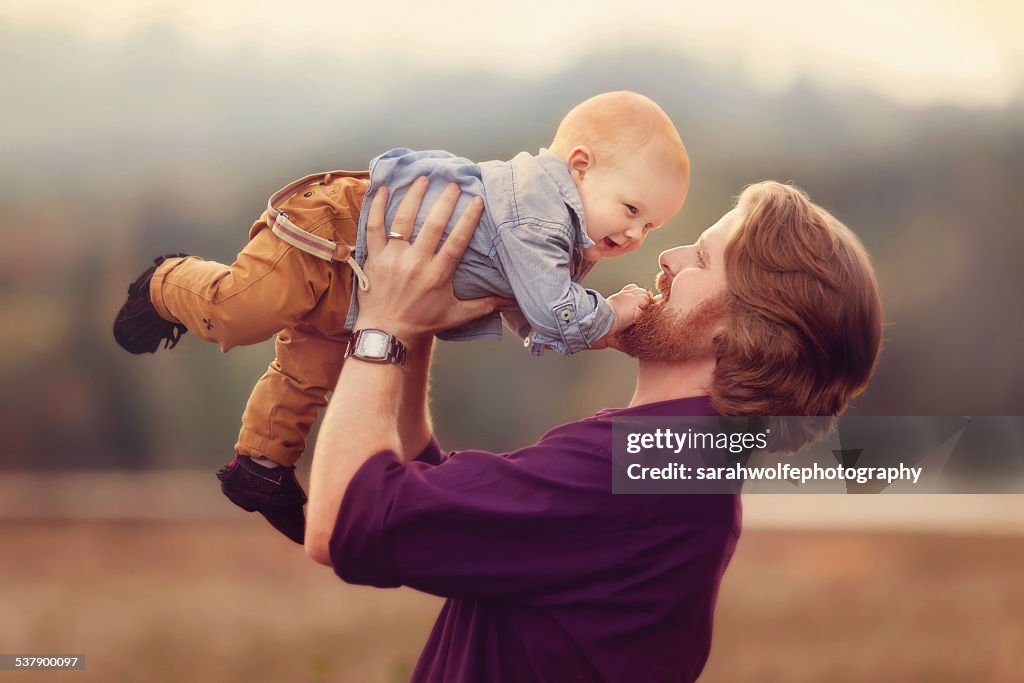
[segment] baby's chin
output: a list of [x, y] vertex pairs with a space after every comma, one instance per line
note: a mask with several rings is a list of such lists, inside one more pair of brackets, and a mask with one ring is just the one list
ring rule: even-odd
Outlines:
[[595, 246], [584, 247], [582, 251], [584, 258], [589, 261], [599, 261], [607, 256], [598, 246], [594, 245]]

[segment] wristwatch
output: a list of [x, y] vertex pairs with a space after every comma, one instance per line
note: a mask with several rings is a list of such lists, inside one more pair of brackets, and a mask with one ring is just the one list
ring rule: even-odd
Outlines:
[[405, 366], [407, 350], [404, 344], [395, 337], [379, 329], [368, 328], [355, 331], [350, 338], [344, 354], [344, 358], [354, 357], [364, 361], [376, 363], [393, 363], [401, 367]]

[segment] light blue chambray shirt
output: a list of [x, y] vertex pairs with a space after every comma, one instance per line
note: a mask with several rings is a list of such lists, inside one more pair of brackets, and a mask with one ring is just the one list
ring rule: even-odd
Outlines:
[[[484, 197], [486, 209], [453, 277], [453, 290], [459, 300], [494, 295], [516, 299], [516, 308], [492, 314], [437, 335], [446, 340], [501, 339], [502, 317], [513, 332], [529, 341], [534, 354], [548, 346], [565, 355], [584, 350], [610, 330], [616, 315], [603, 295], [577, 284], [595, 264], [583, 258], [582, 249], [595, 243], [586, 234], [582, 201], [563, 160], [543, 148], [536, 157], [524, 151], [508, 161], [473, 162], [443, 151], [414, 151], [399, 147], [376, 158], [370, 164], [370, 184], [359, 220], [355, 257], [360, 266], [366, 262], [366, 223], [373, 192], [383, 185], [390, 192], [385, 224], [391, 226], [400, 201], [416, 178], [427, 175], [431, 182], [414, 224], [413, 242], [431, 207], [449, 182], [456, 182], [463, 190], [452, 218], [445, 230], [445, 239], [473, 196]], [[355, 284], [345, 328], [354, 329], [358, 309]]]

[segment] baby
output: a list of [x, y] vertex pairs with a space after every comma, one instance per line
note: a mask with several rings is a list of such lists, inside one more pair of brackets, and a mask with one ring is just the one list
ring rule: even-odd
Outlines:
[[263, 341], [276, 333], [276, 357], [256, 385], [245, 408], [234, 459], [217, 473], [225, 496], [245, 510], [260, 512], [272, 525], [297, 543], [303, 543], [305, 495], [294, 476], [294, 465], [304, 451], [307, 434], [336, 383], [344, 357], [360, 354], [349, 343], [357, 317], [356, 289], [371, 287], [362, 270], [366, 257], [367, 196], [380, 187], [388, 188], [387, 226], [407, 190], [421, 176], [429, 177], [428, 189], [410, 239], [414, 240], [433, 202], [450, 182], [463, 190], [447, 232], [473, 196], [484, 197], [485, 211], [453, 278], [453, 291], [460, 300], [496, 294], [516, 301], [516, 306], [440, 334], [445, 340], [500, 338], [503, 321], [537, 353], [548, 347], [566, 355], [598, 345], [630, 324], [646, 297], [636, 288], [606, 298], [578, 283], [598, 260], [629, 253], [681, 209], [689, 184], [689, 157], [669, 117], [650, 99], [627, 91], [601, 94], [576, 106], [562, 121], [550, 147], [535, 155], [524, 152], [507, 161], [473, 162], [444, 152], [395, 149], [372, 160], [369, 172], [335, 172], [305, 177], [275, 193], [249, 233], [250, 241], [230, 266], [183, 255], [160, 258], [129, 287], [128, 298], [113, 324], [117, 343], [132, 353], [155, 352], [159, 346], [173, 347], [187, 330], [224, 349]]

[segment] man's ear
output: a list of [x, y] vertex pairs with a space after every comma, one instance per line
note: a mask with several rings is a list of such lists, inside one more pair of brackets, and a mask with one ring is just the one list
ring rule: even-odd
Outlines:
[[585, 173], [593, 164], [593, 157], [591, 152], [587, 146], [577, 146], [572, 149], [568, 155], [567, 162], [570, 172], [578, 182], [583, 180]]
[[711, 338], [713, 346], [717, 349], [725, 340], [726, 335], [728, 331], [728, 321], [720, 318], [712, 330], [712, 334]]

